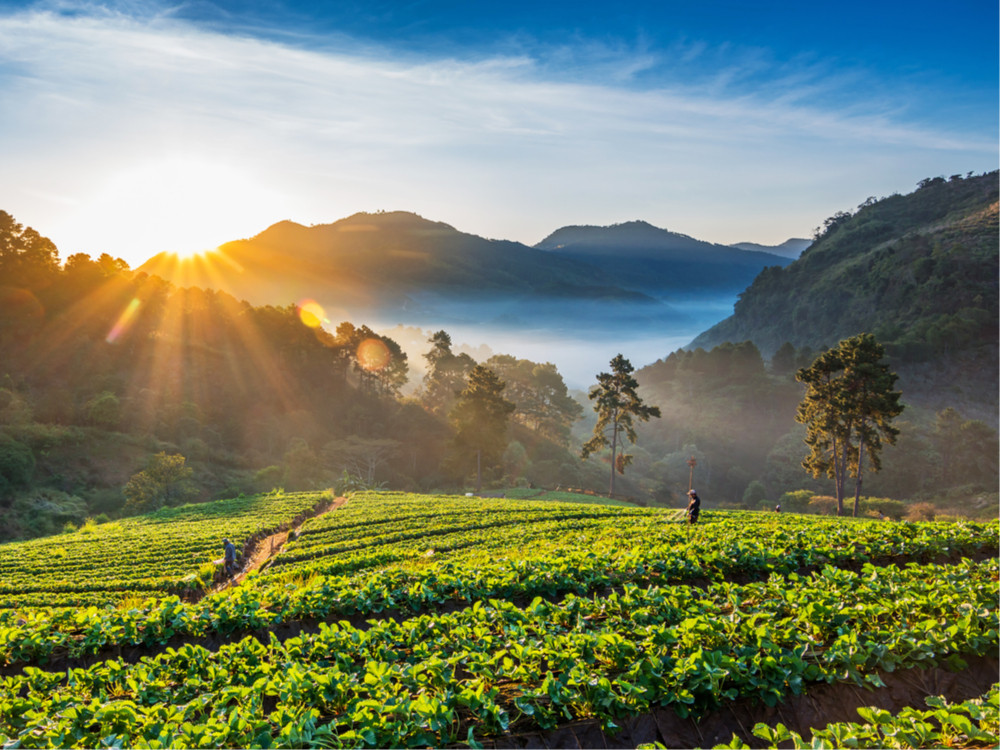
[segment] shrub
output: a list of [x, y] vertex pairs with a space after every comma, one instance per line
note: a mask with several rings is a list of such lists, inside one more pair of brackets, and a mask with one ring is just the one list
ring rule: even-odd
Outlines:
[[28, 486], [34, 473], [36, 463], [34, 455], [30, 447], [13, 439], [6, 435], [0, 434], [0, 496], [8, 494], [18, 488]]
[[901, 520], [906, 510], [906, 506], [904, 502], [888, 498], [862, 497], [860, 500], [860, 509], [865, 516], [878, 517], [879, 512], [895, 520]]
[[836, 498], [831, 496], [818, 495], [811, 498], [808, 504], [808, 508], [809, 512], [824, 515], [837, 515], [837, 503]]
[[790, 512], [802, 513], [809, 512], [809, 506], [810, 500], [816, 495], [813, 491], [802, 489], [783, 493], [777, 501], [781, 504], [783, 511]]
[[905, 519], [911, 521], [931, 521], [935, 520], [936, 513], [936, 509], [933, 504], [926, 502], [918, 502], [909, 506], [906, 512]]

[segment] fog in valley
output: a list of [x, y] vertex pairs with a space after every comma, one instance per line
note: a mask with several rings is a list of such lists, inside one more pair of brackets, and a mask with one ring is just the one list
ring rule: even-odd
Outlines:
[[637, 303], [567, 300], [497, 300], [467, 301], [422, 300], [419, 312], [397, 317], [383, 316], [361, 321], [397, 342], [407, 354], [411, 380], [405, 390], [411, 392], [418, 388], [424, 372], [423, 354], [430, 348], [427, 340], [434, 331], [444, 330], [452, 337], [453, 351], [467, 353], [480, 363], [494, 354], [506, 354], [540, 363], [554, 363], [570, 389], [586, 390], [596, 382], [596, 374], [607, 370], [611, 359], [620, 352], [638, 369], [687, 345], [700, 333], [731, 314], [735, 298], [729, 295], [688, 300], [673, 300], [671, 304], [658, 300]]

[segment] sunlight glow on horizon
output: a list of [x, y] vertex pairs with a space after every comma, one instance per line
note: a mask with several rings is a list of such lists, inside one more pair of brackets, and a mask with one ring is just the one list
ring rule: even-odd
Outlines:
[[[859, 68], [846, 75], [824, 62], [793, 66], [770, 63], [755, 50], [733, 46], [707, 54], [688, 47], [700, 81], [665, 79], [643, 89], [632, 79], [646, 55], [627, 51], [604, 62], [603, 75], [562, 78], [529, 52], [472, 59], [412, 56], [345, 43], [315, 48], [216, 31], [163, 14], [149, 18], [80, 7], [76, 14], [26, 10], [0, 15], [0, 106], [3, 110], [4, 180], [0, 182], [0, 207], [56, 243], [61, 255], [110, 253], [136, 267], [160, 251], [184, 255], [257, 234], [280, 220], [329, 224], [359, 211], [406, 210], [480, 236], [534, 244], [563, 225], [606, 225], [638, 219], [710, 242], [777, 244], [791, 237], [806, 237], [828, 217], [874, 196], [911, 191], [922, 178], [996, 168], [995, 135], [955, 118], [940, 123], [909, 115], [909, 103], [928, 100], [924, 91], [892, 91]], [[676, 51], [660, 49], [662, 69]]]

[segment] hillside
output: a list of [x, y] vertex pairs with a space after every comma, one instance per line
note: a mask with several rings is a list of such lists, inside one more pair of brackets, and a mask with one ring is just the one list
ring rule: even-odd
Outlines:
[[691, 297], [728, 291], [735, 293], [745, 288], [762, 269], [771, 265], [783, 266], [788, 264], [789, 258], [771, 253], [713, 244], [659, 228], [642, 221], [633, 221], [606, 227], [588, 226], [572, 226], [559, 229], [534, 246], [557, 256], [597, 266], [621, 283], [653, 295]]
[[950, 404], [996, 419], [998, 288], [998, 176], [996, 172], [975, 177], [925, 180], [914, 193], [864, 202], [855, 213], [840, 213], [828, 220], [820, 236], [799, 258], [785, 268], [767, 268], [740, 297], [731, 316], [692, 340], [690, 347], [710, 348], [724, 342], [753, 341], [768, 358], [784, 343], [819, 350], [860, 332], [873, 332], [886, 347], [887, 354], [902, 376], [907, 396], [937, 406], [946, 395]]

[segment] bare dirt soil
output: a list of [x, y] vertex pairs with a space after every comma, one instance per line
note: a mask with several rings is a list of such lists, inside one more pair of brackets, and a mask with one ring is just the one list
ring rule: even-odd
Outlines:
[[333, 499], [331, 503], [318, 509], [316, 513], [297, 517], [289, 527], [260, 538], [251, 537], [244, 546], [242, 559], [243, 563], [235, 575], [218, 583], [212, 589], [213, 593], [239, 584], [252, 572], [259, 569], [281, 551], [289, 536], [296, 534], [305, 522], [311, 518], [316, 518], [338, 509], [347, 503], [347, 498], [340, 496]]
[[857, 708], [871, 706], [897, 713], [905, 707], [927, 709], [924, 697], [941, 695], [953, 703], [980, 697], [997, 681], [1000, 663], [996, 657], [967, 657], [968, 667], [957, 673], [943, 668], [915, 669], [879, 673], [886, 687], [868, 689], [845, 683], [811, 685], [807, 694], [791, 697], [777, 706], [769, 707], [750, 701], [737, 701], [698, 720], [681, 718], [670, 708], [620, 720], [621, 731], [615, 734], [604, 733], [597, 721], [572, 722], [547, 732], [515, 734], [483, 743], [488, 748], [635, 748], [640, 744], [658, 742], [669, 749], [706, 748], [729, 743], [735, 733], [754, 749], [769, 746], [751, 733], [754, 725], [761, 722], [774, 726], [780, 722], [806, 739], [811, 737], [811, 728], [822, 728], [834, 722], [861, 722]]

